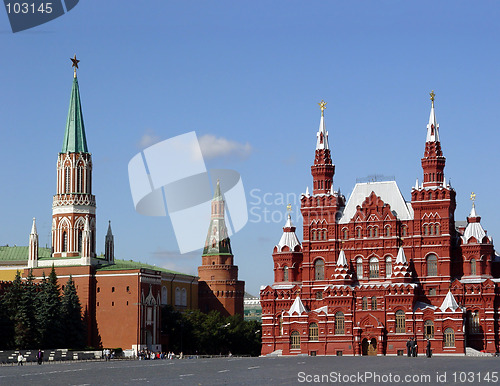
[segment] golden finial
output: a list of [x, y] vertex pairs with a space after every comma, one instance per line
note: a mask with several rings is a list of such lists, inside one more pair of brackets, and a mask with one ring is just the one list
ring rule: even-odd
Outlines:
[[473, 191], [470, 196], [470, 198], [473, 202], [474, 204], [476, 196], [476, 195]]
[[323, 99], [318, 105], [320, 106], [321, 111], [321, 115], [324, 116], [324, 110], [326, 109], [327, 101], [326, 103]]
[[432, 105], [434, 108], [434, 104], [435, 94], [433, 89], [430, 94], [429, 94], [430, 96], [430, 100], [432, 101]]
[[76, 55], [76, 53], [73, 58], [70, 58], [70, 59], [72, 62], [72, 66], [74, 69], [74, 78], [76, 78], [76, 71], [79, 67], [78, 68], [78, 64], [80, 61], [81, 60], [77, 60]]
[[293, 205], [289, 204], [287, 206], [287, 211], [290, 212], [292, 211], [292, 206]]

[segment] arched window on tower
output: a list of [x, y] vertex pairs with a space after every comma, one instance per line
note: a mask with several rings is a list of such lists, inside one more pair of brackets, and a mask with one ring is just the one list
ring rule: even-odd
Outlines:
[[439, 224], [435, 224], [435, 234], [438, 235], [440, 234], [440, 226]]
[[82, 231], [80, 228], [78, 231], [78, 250], [81, 254], [82, 250]]
[[316, 260], [314, 264], [315, 272], [315, 280], [324, 280], [324, 260], [320, 258]]
[[379, 262], [378, 258], [374, 257], [371, 257], [369, 261], [369, 277], [372, 278], [378, 278], [379, 276]]
[[378, 227], [375, 226], [373, 229], [373, 237], [378, 237]]
[[430, 235], [434, 235], [434, 224], [430, 224], [429, 229], [430, 229], [429, 233]]
[[358, 257], [356, 261], [356, 268], [357, 278], [359, 279], [363, 278], [363, 262], [361, 257]]
[[386, 237], [390, 237], [391, 235], [391, 230], [390, 226], [386, 226], [385, 229], [385, 235]]
[[288, 266], [285, 265], [283, 269], [283, 281], [287, 282], [288, 280], [289, 282], [289, 270]]
[[402, 310], [398, 310], [395, 315], [396, 321], [396, 333], [404, 333], [406, 332], [405, 325], [405, 312]]
[[323, 240], [328, 240], [327, 233], [327, 232], [325, 229], [323, 232]]
[[401, 235], [402, 237], [406, 237], [407, 235], [407, 226], [405, 225], [404, 224], [401, 228]]
[[357, 227], [356, 230], [356, 238], [361, 238], [361, 227]]
[[312, 230], [312, 241], [315, 241], [316, 239], [316, 230]]
[[348, 232], [347, 228], [344, 228], [342, 232], [343, 232], [343, 239], [348, 239]]
[[370, 238], [374, 237], [373, 232], [373, 227], [369, 227], [368, 230], [368, 235]]
[[65, 232], [64, 230], [63, 235], [62, 252], [67, 252], [68, 250], [68, 236], [66, 230]]
[[437, 276], [437, 257], [435, 254], [432, 254], [428, 255], [426, 260], [427, 268], [427, 276]]
[[341, 335], [345, 334], [345, 320], [343, 312], [340, 311], [335, 314], [335, 334], [337, 335]]
[[473, 257], [470, 261], [470, 269], [471, 275], [475, 276], [477, 274], [476, 271], [477, 273], [476, 266], [476, 261]]
[[377, 299], [374, 295], [371, 299], [371, 310], [377, 310]]
[[392, 274], [392, 258], [391, 256], [387, 256], [386, 259], [386, 264], [385, 268], [386, 274], [386, 278], [390, 278]]
[[71, 191], [71, 169], [68, 167], [66, 167], [65, 170], [65, 193], [70, 193]]
[[367, 297], [363, 297], [362, 300], [362, 310], [368, 310], [368, 302]]
[[81, 193], [82, 191], [82, 170], [81, 166], [78, 166], [77, 171], [77, 193]]

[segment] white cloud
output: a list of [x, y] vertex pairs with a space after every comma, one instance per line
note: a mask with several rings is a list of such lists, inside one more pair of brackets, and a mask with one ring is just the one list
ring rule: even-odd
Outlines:
[[143, 135], [138, 142], [137, 145], [141, 150], [146, 148], [160, 141], [160, 137], [156, 135], [156, 134], [153, 130], [149, 129], [143, 134]]
[[199, 137], [199, 143], [204, 157], [208, 159], [212, 158], [232, 156], [236, 156], [241, 158], [245, 158], [249, 156], [252, 151], [252, 146], [248, 142], [244, 144], [221, 137], [217, 137], [211, 134], [207, 134]]

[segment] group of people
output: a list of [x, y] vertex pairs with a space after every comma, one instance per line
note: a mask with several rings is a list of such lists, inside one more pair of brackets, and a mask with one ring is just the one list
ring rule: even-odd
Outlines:
[[[417, 357], [418, 355], [418, 346], [416, 338], [412, 337], [410, 338], [409, 338], [406, 344], [407, 350], [407, 356], [410, 357]], [[426, 356], [430, 358], [432, 355], [431, 343], [429, 339], [427, 339], [426, 350]]]
[[[163, 352], [154, 352], [146, 349], [145, 351], [144, 349], [138, 352], [138, 356], [139, 360], [144, 360], [165, 359], [172, 359], [176, 358], [176, 356], [174, 352], [167, 352], [169, 353]], [[183, 357], [183, 353], [181, 352], [179, 356], [180, 359], [184, 358]]]
[[[38, 365], [41, 365], [43, 361], [43, 351], [40, 349], [39, 349], [36, 357]], [[17, 358], [17, 362], [18, 366], [23, 366], [23, 362], [27, 361], [26, 360], [20, 351]]]
[[114, 359], [115, 354], [114, 350], [112, 351], [109, 349], [104, 349], [103, 352], [103, 356], [105, 360], [106, 361], [110, 361], [113, 357]]

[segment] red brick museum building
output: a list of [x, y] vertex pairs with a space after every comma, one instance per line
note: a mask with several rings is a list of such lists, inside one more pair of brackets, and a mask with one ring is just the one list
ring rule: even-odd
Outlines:
[[500, 258], [495, 252], [492, 241], [482, 226], [474, 204], [466, 222], [455, 221], [456, 192], [446, 180], [444, 173], [445, 159], [441, 147], [434, 107], [434, 94], [430, 93], [432, 103], [422, 163], [423, 181], [411, 188], [411, 202], [406, 202], [395, 181], [357, 183], [348, 200], [332, 188], [335, 166], [332, 161], [324, 119], [325, 102], [321, 102], [321, 115], [314, 160], [311, 170], [313, 181], [312, 194], [308, 188], [301, 198], [301, 211], [303, 218], [303, 242], [299, 241], [289, 215], [279, 242], [273, 249], [274, 283], [261, 288], [262, 320], [262, 354], [293, 355], [401, 355], [406, 352], [406, 341], [415, 336], [421, 354], [429, 338], [434, 355], [461, 355], [474, 350], [495, 353], [499, 351], [498, 330], [499, 274], [498, 269]]

